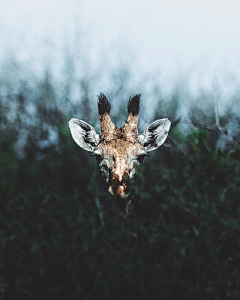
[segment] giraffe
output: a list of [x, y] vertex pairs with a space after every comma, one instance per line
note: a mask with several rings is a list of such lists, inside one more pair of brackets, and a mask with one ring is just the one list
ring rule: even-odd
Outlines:
[[154, 150], [161, 146], [165, 141], [171, 126], [171, 122], [167, 118], [159, 119], [148, 125], [141, 135], [138, 135], [138, 118], [140, 106], [140, 94], [128, 99], [128, 117], [126, 122], [121, 128], [117, 128], [111, 120], [110, 114], [111, 106], [105, 95], [101, 93], [98, 97], [98, 104], [99, 118], [101, 130], [100, 136], [92, 126], [84, 121], [74, 118], [70, 119], [69, 126], [74, 141], [83, 149], [92, 153], [96, 158], [102, 176], [108, 190], [113, 195], [117, 195], [124, 199], [129, 196], [136, 172], [149, 152]]

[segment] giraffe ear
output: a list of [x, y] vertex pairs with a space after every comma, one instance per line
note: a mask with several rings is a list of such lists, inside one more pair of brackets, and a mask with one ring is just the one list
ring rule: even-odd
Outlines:
[[139, 141], [145, 148], [147, 152], [152, 151], [156, 149], [164, 143], [167, 137], [168, 133], [170, 129], [171, 123], [167, 118], [163, 118], [165, 119], [160, 119], [155, 121], [148, 126], [146, 128], [142, 134], [138, 136]]
[[92, 152], [99, 142], [99, 134], [97, 134], [95, 130], [92, 126], [85, 122], [81, 120], [75, 118], [71, 118], [69, 122], [69, 126], [72, 136], [74, 140], [77, 144], [78, 145], [85, 150], [90, 151]]

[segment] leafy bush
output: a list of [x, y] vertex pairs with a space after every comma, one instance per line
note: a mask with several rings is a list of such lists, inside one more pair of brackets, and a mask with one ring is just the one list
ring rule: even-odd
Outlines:
[[[27, 95], [20, 92], [13, 96], [11, 106], [2, 95], [0, 102], [5, 114], [1, 116], [0, 154], [1, 198], [0, 218], [1, 222], [0, 237], [1, 245], [0, 256], [0, 283], [1, 299], [59, 299], [205, 299], [240, 299], [240, 271], [240, 203], [240, 147], [236, 146], [237, 137], [226, 133], [224, 129], [208, 126], [195, 120], [194, 127], [188, 130], [189, 134], [185, 135], [177, 118], [176, 110], [172, 112], [174, 126], [166, 144], [145, 160], [138, 175], [138, 181], [133, 189], [128, 206], [129, 213], [127, 217], [118, 199], [113, 198], [103, 189], [96, 162], [85, 152], [78, 148], [72, 140], [67, 125], [67, 120], [74, 112], [74, 107], [60, 105], [64, 99], [59, 99], [50, 78], [46, 77], [33, 92], [30, 88], [22, 87], [28, 90]], [[226, 116], [224, 124], [228, 124], [233, 116]], [[224, 140], [224, 146], [220, 149], [219, 142]], [[175, 96], [172, 107], [177, 108]], [[94, 120], [94, 116], [89, 115], [90, 120]], [[89, 99], [84, 97], [85, 105]], [[31, 99], [31, 95], [35, 95], [35, 100]]]

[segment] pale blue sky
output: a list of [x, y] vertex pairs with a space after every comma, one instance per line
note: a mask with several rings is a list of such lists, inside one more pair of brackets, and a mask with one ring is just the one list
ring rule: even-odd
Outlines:
[[179, 72], [197, 72], [197, 78], [208, 81], [209, 77], [222, 76], [228, 72], [239, 75], [240, 59], [240, 0], [165, 0], [159, 1], [155, 0], [107, 0], [0, 0], [0, 54], [13, 51], [21, 60], [28, 62], [32, 60], [44, 60], [47, 56], [49, 61], [59, 63], [62, 49], [67, 46], [72, 48], [76, 41], [76, 35], [80, 32], [80, 38], [78, 42], [89, 58], [89, 68], [94, 69], [99, 64], [111, 65], [124, 63], [133, 65], [136, 71], [141, 73], [159, 70], [168, 77], [172, 77]]

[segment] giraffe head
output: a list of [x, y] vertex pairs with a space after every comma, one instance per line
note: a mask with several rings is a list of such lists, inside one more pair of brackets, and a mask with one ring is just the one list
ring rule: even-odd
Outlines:
[[131, 186], [134, 180], [135, 173], [143, 161], [148, 152], [153, 151], [163, 144], [167, 137], [171, 123], [167, 118], [156, 120], [148, 126], [140, 136], [137, 129], [139, 109], [140, 99], [140, 94], [129, 99], [128, 106], [128, 117], [126, 123], [119, 129], [112, 123], [110, 115], [111, 106], [105, 95], [101, 94], [98, 98], [99, 119], [101, 128], [101, 135], [97, 134], [94, 128], [87, 123], [81, 120], [73, 118], [69, 121], [69, 125], [72, 136], [75, 142], [83, 149], [91, 152], [96, 157], [100, 170], [102, 176], [107, 186], [108, 191], [113, 195], [118, 195], [124, 199], [129, 195]]

